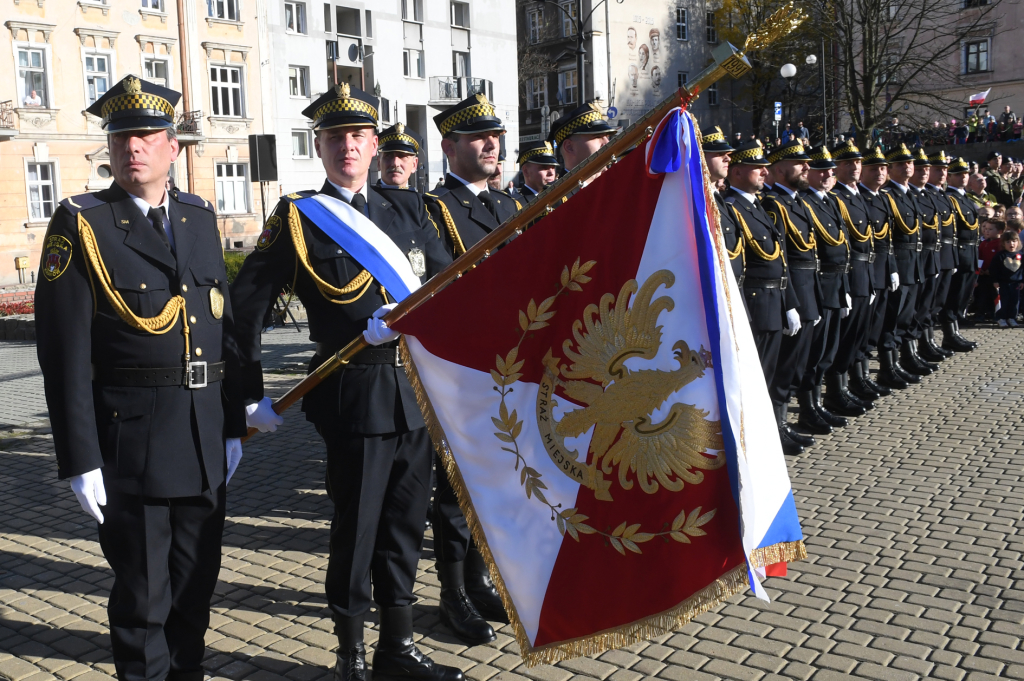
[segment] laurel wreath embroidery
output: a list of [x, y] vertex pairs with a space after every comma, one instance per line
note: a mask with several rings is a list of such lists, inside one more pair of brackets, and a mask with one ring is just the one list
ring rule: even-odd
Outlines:
[[622, 555], [629, 551], [636, 554], [643, 553], [639, 545], [660, 537], [666, 542], [672, 540], [685, 544], [691, 543], [691, 538], [705, 536], [706, 532], [701, 528], [716, 516], [717, 508], [702, 514], [699, 506], [688, 513], [683, 508], [670, 525], [666, 522], [660, 532], [641, 532], [641, 523], [630, 524], [626, 520], [613, 529], [602, 531], [587, 524], [588, 516], [578, 513], [575, 507], [562, 510], [562, 504], [551, 504], [543, 491], [548, 489], [542, 479], [544, 475], [529, 465], [519, 449], [518, 441], [524, 422], [520, 419], [515, 409], [509, 411], [505, 398], [514, 391], [513, 385], [520, 380], [525, 360], [518, 360], [518, 353], [529, 332], [547, 327], [556, 313], [552, 308], [558, 297], [569, 292], [582, 292], [582, 285], [592, 281], [587, 274], [596, 264], [596, 260], [582, 263], [578, 257], [572, 267], [564, 266], [560, 280], [561, 286], [556, 293], [538, 304], [531, 298], [526, 309], [519, 311], [519, 339], [505, 357], [496, 354], [496, 367], [490, 372], [500, 399], [498, 417], [491, 417], [496, 430], [495, 437], [504, 444], [501, 449], [514, 455], [516, 471], [520, 472], [520, 482], [528, 499], [533, 498], [547, 506], [559, 532], [563, 536], [567, 533], [578, 543], [580, 534], [602, 536], [610, 546]]

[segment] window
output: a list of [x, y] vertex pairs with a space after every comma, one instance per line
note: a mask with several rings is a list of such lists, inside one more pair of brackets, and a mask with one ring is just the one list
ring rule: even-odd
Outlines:
[[216, 163], [216, 172], [215, 189], [218, 213], [248, 213], [247, 172], [247, 163]]
[[310, 158], [310, 146], [309, 139], [310, 131], [302, 129], [294, 129], [291, 131], [292, 145], [292, 158]]
[[366, 38], [373, 38], [372, 18], [372, 14], [371, 10], [365, 10]]
[[238, 0], [207, 0], [208, 12], [208, 17], [232, 21], [239, 21], [239, 13]]
[[306, 22], [306, 7], [305, 3], [297, 2], [285, 2], [285, 27], [287, 32], [305, 34], [307, 33]]
[[989, 56], [989, 39], [966, 42], [965, 47], [965, 72], [969, 74], [972, 73], [978, 73], [990, 71]]
[[87, 105], [91, 105], [107, 91], [111, 79], [110, 68], [110, 58], [105, 54], [85, 54], [86, 92]]
[[565, 104], [577, 103], [577, 92], [578, 86], [577, 73], [576, 69], [559, 72], [559, 102]]
[[423, 0], [401, 0], [402, 16], [403, 20], [409, 21], [422, 22], [423, 20]]
[[236, 67], [210, 66], [210, 72], [212, 109], [214, 116], [242, 117], [244, 113], [242, 100], [241, 79], [241, 69]]
[[404, 60], [403, 59], [404, 76], [414, 78], [425, 78], [425, 70], [423, 54], [423, 50], [414, 50], [406, 49], [403, 54]]
[[164, 5], [164, 0], [141, 0], [141, 7], [144, 9], [149, 9], [153, 11], [161, 12], [165, 12]]
[[463, 52], [453, 51], [453, 75], [456, 77], [471, 77], [470, 60], [470, 54], [467, 52]]
[[[18, 82], [20, 100], [18, 105], [24, 105], [48, 107], [50, 105], [48, 96], [46, 71], [47, 61], [45, 52], [40, 49], [18, 48]], [[31, 97], [34, 91], [38, 102]]]
[[715, 13], [710, 11], [706, 13], [706, 41], [709, 43], [717, 43], [718, 41]]
[[291, 97], [309, 97], [308, 79], [308, 68], [301, 66], [289, 66], [289, 92]]
[[963, 7], [964, 9], [984, 6], [989, 4], [987, 0], [963, 0]]
[[331, 31], [331, 5], [328, 3], [324, 3], [324, 28], [325, 32], [330, 33]]
[[709, 106], [716, 106], [719, 104], [718, 91], [718, 84], [717, 82], [708, 87], [707, 91], [707, 99]]
[[682, 41], [688, 40], [687, 8], [677, 7], [675, 12], [676, 30], [676, 34], [677, 40]]
[[28, 163], [26, 176], [29, 202], [30, 221], [39, 221], [48, 220], [52, 215], [55, 209], [55, 192], [54, 179], [55, 175], [52, 163]]
[[380, 100], [380, 107], [379, 112], [381, 121], [389, 123], [391, 122], [391, 103], [387, 98], [381, 97]]
[[577, 6], [575, 0], [568, 0], [570, 1], [560, 3], [562, 19], [562, 30], [561, 35], [564, 37], [571, 37], [576, 35], [576, 27], [575, 20], [577, 17]]
[[165, 58], [153, 57], [145, 56], [143, 60], [144, 70], [144, 76], [146, 80], [166, 87], [168, 85], [169, 71], [169, 60]]
[[528, 40], [532, 44], [540, 42], [542, 38], [543, 24], [543, 10], [539, 8], [527, 11]]
[[687, 85], [688, 79], [688, 72], [677, 72], [677, 88], [681, 88]]
[[546, 76], [536, 76], [527, 80], [527, 109], [539, 109], [547, 105], [546, 88]]
[[454, 27], [470, 28], [470, 23], [469, 4], [465, 2], [459, 2], [453, 1], [451, 4], [451, 22]]

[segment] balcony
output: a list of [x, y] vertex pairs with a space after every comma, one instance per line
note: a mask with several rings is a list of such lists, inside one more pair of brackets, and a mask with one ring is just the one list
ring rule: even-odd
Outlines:
[[182, 112], [175, 124], [175, 128], [180, 145], [195, 144], [203, 142], [204, 138], [202, 132], [202, 110]]
[[441, 77], [430, 77], [429, 82], [430, 91], [428, 105], [436, 107], [446, 107], [456, 103], [476, 94], [483, 94], [489, 101], [493, 102], [493, 83], [489, 80], [477, 78], [439, 76]]
[[18, 131], [14, 123], [14, 114], [13, 101], [7, 100], [0, 103], [0, 141], [6, 141], [16, 136]]

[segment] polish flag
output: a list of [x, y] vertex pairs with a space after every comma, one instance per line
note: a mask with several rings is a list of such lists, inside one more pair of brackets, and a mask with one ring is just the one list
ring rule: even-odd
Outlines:
[[985, 91], [971, 95], [969, 99], [969, 106], [977, 106], [983, 104], [987, 98], [991, 88], [990, 88]]
[[505, 604], [524, 660], [530, 666], [626, 646], [673, 630], [746, 588], [767, 601], [762, 579], [807, 555], [775, 421], [740, 292], [731, 271], [691, 115], [676, 109], [659, 124], [653, 137], [568, 201], [395, 324], [404, 335], [407, 368], [436, 447], [441, 452], [468, 521]]

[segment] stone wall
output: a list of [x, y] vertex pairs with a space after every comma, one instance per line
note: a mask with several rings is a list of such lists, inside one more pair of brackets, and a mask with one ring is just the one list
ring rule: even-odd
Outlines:
[[35, 320], [33, 315], [29, 314], [27, 315], [15, 315], [4, 317], [0, 317], [0, 341], [20, 340], [36, 340]]

